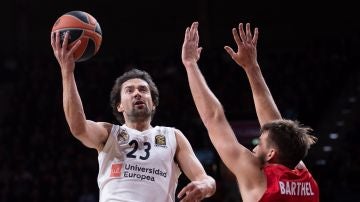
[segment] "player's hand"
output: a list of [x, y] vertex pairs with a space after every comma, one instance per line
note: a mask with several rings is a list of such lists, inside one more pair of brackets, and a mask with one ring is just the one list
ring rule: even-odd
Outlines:
[[184, 43], [183, 41], [182, 52], [182, 61], [185, 67], [186, 67], [190, 64], [195, 63], [199, 60], [202, 48], [198, 46], [199, 42], [198, 26], [198, 22], [193, 22], [190, 28], [188, 26], [185, 32]]
[[210, 190], [208, 185], [207, 182], [201, 181], [192, 181], [179, 192], [178, 197], [180, 200], [180, 202], [187, 202], [200, 201], [208, 196], [214, 194], [208, 192], [214, 190]]
[[231, 47], [227, 46], [224, 47], [227, 52], [236, 63], [244, 68], [245, 70], [254, 66], [258, 65], [257, 60], [257, 51], [256, 49], [258, 37], [258, 28], [255, 28], [254, 33], [253, 35], [251, 32], [250, 27], [250, 23], [246, 23], [246, 32], [245, 32], [243, 27], [243, 23], [239, 24], [238, 32], [235, 27], [232, 29], [232, 33], [235, 41], [237, 45], [237, 52], [234, 51]]
[[81, 42], [80, 40], [78, 41], [69, 49], [68, 45], [69, 33], [70, 32], [66, 32], [64, 39], [62, 44], [60, 44], [60, 33], [58, 32], [52, 32], [51, 35], [51, 45], [53, 49], [54, 53], [55, 56], [60, 66], [63, 73], [66, 72], [73, 72], [75, 67], [75, 63], [74, 52], [79, 46]]

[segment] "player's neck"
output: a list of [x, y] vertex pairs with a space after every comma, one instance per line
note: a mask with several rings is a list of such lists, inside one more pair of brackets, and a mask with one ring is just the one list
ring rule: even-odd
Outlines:
[[135, 122], [128, 121], [125, 123], [127, 127], [135, 129], [139, 131], [144, 131], [153, 127], [150, 125], [150, 121], [147, 121]]

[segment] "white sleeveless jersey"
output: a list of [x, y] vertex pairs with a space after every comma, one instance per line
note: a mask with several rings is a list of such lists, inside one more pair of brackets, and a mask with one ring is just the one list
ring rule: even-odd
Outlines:
[[99, 167], [98, 184], [100, 191], [100, 202], [136, 201], [139, 202], [162, 202], [175, 201], [175, 193], [180, 173], [180, 170], [174, 160], [177, 145], [174, 128], [157, 126], [142, 132], [130, 128], [125, 125], [113, 125], [111, 132], [103, 149], [98, 156]]

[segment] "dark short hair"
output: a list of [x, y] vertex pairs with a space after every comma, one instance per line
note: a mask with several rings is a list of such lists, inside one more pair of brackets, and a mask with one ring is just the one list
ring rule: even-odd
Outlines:
[[312, 132], [312, 129], [304, 126], [297, 121], [287, 120], [281, 119], [264, 124], [261, 129], [261, 133], [268, 131], [268, 143], [274, 145], [278, 150], [278, 154], [277, 158], [277, 162], [290, 168], [294, 168], [307, 154], [310, 147], [313, 143], [314, 144], [318, 139], [309, 133]]
[[[124, 118], [122, 113], [118, 112], [117, 107], [121, 100], [121, 94], [122, 84], [127, 81], [131, 79], [135, 79], [136, 78], [141, 79], [147, 82], [149, 86], [151, 94], [152, 100], [155, 106], [158, 106], [159, 102], [159, 92], [157, 87], [153, 81], [151, 76], [150, 75], [150, 74], [145, 71], [134, 68], [126, 72], [117, 78], [115, 82], [111, 91], [110, 98], [110, 104], [112, 108], [113, 114], [115, 117], [120, 123], [124, 123]], [[152, 116], [154, 115], [155, 111], [154, 109]]]

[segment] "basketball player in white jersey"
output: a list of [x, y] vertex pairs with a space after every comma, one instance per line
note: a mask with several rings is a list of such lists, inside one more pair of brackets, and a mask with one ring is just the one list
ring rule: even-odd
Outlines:
[[60, 37], [58, 32], [51, 35], [51, 44], [56, 58], [61, 68], [63, 91], [63, 106], [67, 122], [74, 137], [81, 141], [87, 147], [96, 149], [98, 153], [99, 170], [98, 179], [98, 184], [100, 192], [100, 202], [119, 201], [140, 201], [159, 202], [176, 201], [175, 194], [178, 179], [181, 169], [191, 182], [181, 190], [178, 197], [183, 201], [199, 201], [214, 194], [216, 187], [214, 179], [207, 175], [203, 167], [195, 155], [186, 137], [177, 129], [169, 127], [158, 126], [152, 127], [151, 121], [159, 101], [159, 92], [149, 74], [144, 71], [133, 69], [119, 77], [116, 81], [111, 93], [111, 103], [115, 117], [124, 125], [118, 125], [102, 122], [96, 122], [86, 119], [74, 76], [75, 63], [73, 53], [81, 42], [77, 42], [72, 48], [68, 48], [68, 32], [65, 36], [63, 44], [60, 44]]

